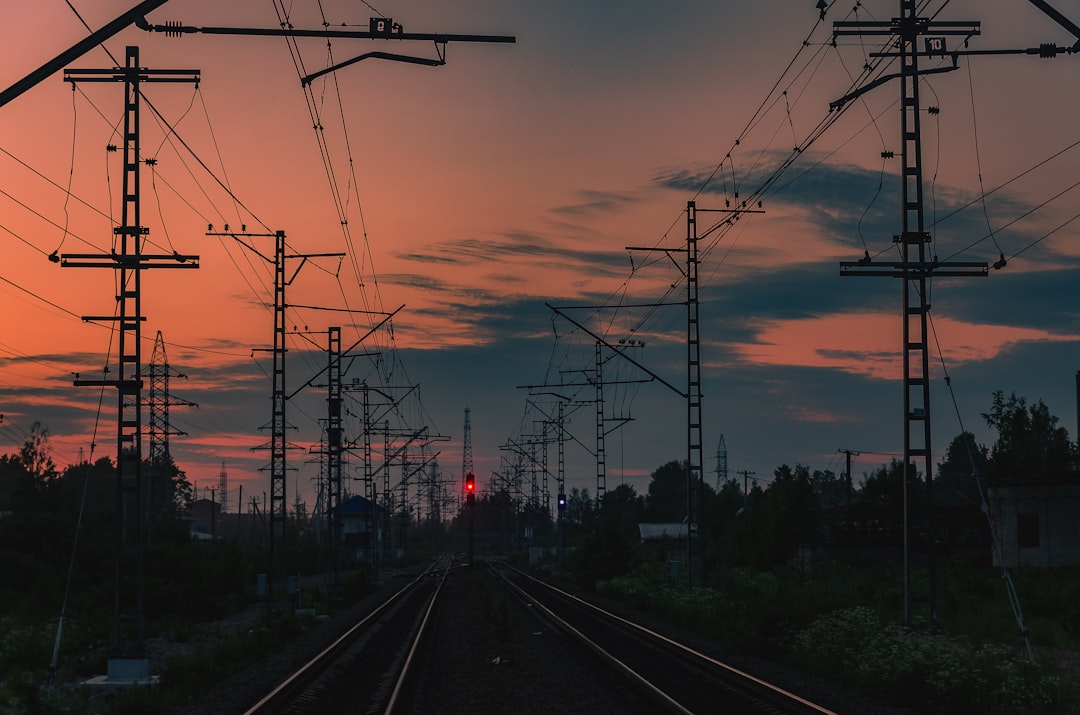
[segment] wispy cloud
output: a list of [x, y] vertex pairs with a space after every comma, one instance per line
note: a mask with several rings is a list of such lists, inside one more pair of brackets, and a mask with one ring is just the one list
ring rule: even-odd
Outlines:
[[580, 217], [609, 213], [621, 210], [638, 202], [638, 198], [630, 194], [616, 192], [585, 189], [580, 189], [575, 193], [581, 202], [554, 207], [553, 212], [559, 214]]
[[[855, 312], [804, 319], [764, 321], [752, 341], [740, 343], [734, 347], [743, 360], [760, 365], [814, 367], [829, 368], [882, 380], [897, 380], [902, 374], [898, 329], [892, 315]], [[932, 341], [948, 365], [959, 365], [969, 362], [990, 360], [1022, 343], [1065, 342], [1080, 342], [1080, 335], [1054, 333], [1039, 329], [987, 324], [973, 324], [946, 318], [934, 320]]]

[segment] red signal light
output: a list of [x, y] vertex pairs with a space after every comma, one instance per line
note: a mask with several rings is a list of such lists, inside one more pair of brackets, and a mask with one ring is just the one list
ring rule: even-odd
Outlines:
[[465, 489], [467, 493], [472, 494], [475, 490], [475, 480], [474, 475], [470, 473], [471, 474], [466, 475], [465, 482]]

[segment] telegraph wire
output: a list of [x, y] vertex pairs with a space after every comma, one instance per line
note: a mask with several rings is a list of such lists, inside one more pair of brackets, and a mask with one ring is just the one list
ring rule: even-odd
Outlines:
[[242, 219], [239, 205], [232, 191], [231, 182], [228, 177], [227, 171], [216, 134], [206, 104], [205, 97], [197, 84], [194, 91], [198, 95], [214, 149], [218, 159], [218, 163], [221, 169], [225, 185], [228, 189], [228, 194], [233, 203], [234, 212], [238, 221]]
[[1065, 221], [1055, 227], [1038, 238], [1032, 241], [1019, 250], [1013, 253], [1009, 258], [1015, 258], [1024, 253], [1078, 219], [1080, 219], [1080, 213], [1077, 213]]
[[[18, 198], [17, 198], [0, 187], [0, 193], [14, 202], [24, 209], [31, 213], [55, 228], [65, 232], [65, 227], [50, 219]], [[92, 248], [98, 249], [98, 247], [86, 239], [72, 232], [67, 232], [68, 235], [74, 238]], [[36, 247], [27, 240], [20, 237], [8, 229], [5, 229], [47, 257], [49, 254], [42, 249]]]
[[55, 188], [69, 195], [82, 205], [104, 218], [109, 219], [109, 215], [86, 201], [77, 195], [70, 192], [70, 186], [68, 190], [29, 164], [0, 145], [0, 152]]
[[971, 105], [972, 134], [974, 145], [979, 192], [983, 197], [981, 204], [982, 211], [990, 237], [996, 249], [1001, 253], [1001, 248], [997, 241], [989, 216], [985, 194], [983, 178], [976, 111], [973, 76], [971, 68], [973, 63], [967, 61], [966, 65]]
[[[976, 467], [972, 446], [972, 440], [967, 437], [972, 434], [967, 431], [963, 421], [958, 399], [952, 385], [952, 380], [948, 370], [932, 315], [928, 313], [930, 330], [937, 348], [937, 354], [941, 364], [945, 383], [953, 405], [955, 415], [971, 469], [969, 476], [975, 481], [980, 500], [981, 509], [986, 518], [996, 557], [1002, 550], [1001, 537], [988, 502], [986, 487]], [[1001, 572], [1006, 588], [1007, 597], [1027, 652], [1028, 660], [1034, 663], [1034, 657], [1028, 636], [1028, 630], [1023, 615], [1018, 594], [1011, 576], [1011, 571], [1007, 566], [1001, 565]], [[926, 475], [927, 480], [931, 479], [932, 475]]]
[[0, 280], [36, 299], [68, 315], [81, 321], [81, 317], [73, 312], [32, 291], [16, 283], [5, 277], [0, 276]]
[[77, 143], [77, 107], [75, 91], [75, 83], [72, 83], [71, 93], [72, 101], [72, 126], [70, 163], [68, 175], [68, 181], [63, 205], [64, 221], [63, 233], [60, 240], [60, 243], [54, 253], [58, 253], [63, 244], [68, 232], [70, 218], [69, 205], [74, 174]]
[[[1030, 208], [1015, 218], [1003, 225], [999, 230], [1006, 229], [1037, 211], [1044, 208], [1057, 199], [1080, 185], [1080, 180], [1077, 180], [1064, 189]], [[1011, 257], [1017, 256], [1032, 247], [1077, 218], [1075, 214], [1074, 216], [1048, 233], [1032, 242]], [[949, 257], [950, 259], [967, 251], [986, 240], [993, 237], [993, 233], [991, 232], [975, 240]]]

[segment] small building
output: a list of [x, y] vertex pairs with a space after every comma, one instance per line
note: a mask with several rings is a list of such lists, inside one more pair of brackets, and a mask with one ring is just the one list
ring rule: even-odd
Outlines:
[[[382, 544], [383, 524], [387, 513], [384, 508], [359, 495], [354, 495], [342, 501], [339, 507], [342, 538], [348, 552], [355, 561], [366, 562], [373, 562], [375, 544]], [[373, 533], [377, 538], [372, 538]]]
[[219, 503], [209, 499], [197, 499], [191, 503], [185, 518], [189, 525], [189, 535], [194, 540], [233, 540], [250, 535], [257, 529], [265, 529], [260, 518], [253, 514], [244, 514], [223, 512]]
[[217, 502], [206, 498], [194, 500], [188, 508], [187, 520], [189, 524], [189, 534], [192, 540], [211, 540], [224, 537], [218, 530], [222, 514], [220, 506]]
[[1028, 566], [1047, 567], [1080, 565], [1080, 484], [1013, 484], [988, 488], [988, 497], [1001, 545], [1001, 553], [994, 556], [994, 565], [1012, 568]]
[[677, 523], [638, 523], [640, 539], [639, 549], [645, 562], [660, 563], [664, 565], [665, 571], [672, 580], [678, 580], [680, 570], [685, 568], [688, 560], [688, 525], [686, 521]]

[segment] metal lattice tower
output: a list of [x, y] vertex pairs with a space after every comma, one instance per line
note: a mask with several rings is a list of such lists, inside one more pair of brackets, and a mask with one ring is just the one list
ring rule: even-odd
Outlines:
[[696, 203], [692, 200], [687, 203], [687, 259], [686, 266], [687, 288], [687, 440], [688, 516], [688, 561], [687, 576], [688, 584], [694, 585], [696, 579], [703, 583], [704, 571], [704, 560], [699, 535], [694, 532], [701, 529], [701, 512], [703, 504], [703, 463], [699, 304], [698, 297], [697, 210]]
[[194, 70], [153, 70], [140, 66], [138, 47], [127, 46], [124, 68], [65, 71], [65, 80], [72, 82], [124, 82], [123, 172], [121, 226], [114, 228], [114, 246], [109, 254], [68, 254], [58, 257], [63, 267], [104, 267], [116, 272], [116, 315], [87, 316], [83, 319], [116, 324], [118, 361], [115, 378], [98, 380], [75, 379], [75, 386], [116, 386], [118, 399], [115, 513], [114, 633], [108, 667], [110, 680], [140, 681], [150, 677], [144, 641], [143, 580], [144, 505], [142, 462], [142, 377], [141, 326], [144, 319], [141, 310], [141, 272], [150, 268], [198, 268], [197, 256], [144, 254], [142, 248], [149, 230], [141, 224], [140, 199], [140, 167], [143, 161], [139, 152], [141, 84], [148, 82], [199, 82], [199, 72]]
[[222, 513], [228, 513], [228, 476], [225, 463], [223, 461], [219, 475], [219, 481], [218, 485], [219, 501], [220, 508]]
[[340, 585], [341, 538], [341, 529], [340, 506], [342, 495], [342, 423], [341, 408], [342, 398], [341, 365], [341, 327], [329, 327], [328, 332], [328, 395], [327, 399], [328, 411], [326, 453], [327, 472], [326, 507], [329, 530], [329, 558], [330, 566], [329, 581], [332, 586]]
[[597, 510], [601, 509], [606, 491], [606, 449], [605, 438], [606, 434], [604, 413], [603, 364], [602, 344], [600, 340], [595, 342], [595, 396], [596, 418], [596, 496]]
[[284, 585], [284, 579], [287, 573], [286, 556], [287, 523], [286, 462], [287, 441], [286, 436], [287, 423], [286, 416], [285, 371], [286, 334], [285, 301], [286, 276], [285, 269], [286, 246], [284, 230], [275, 232], [274, 331], [272, 357], [272, 395], [270, 485], [269, 542], [269, 558], [272, 570], [271, 585], [271, 595], [273, 600], [275, 590]]
[[727, 483], [728, 479], [728, 458], [725, 437], [721, 433], [718, 444], [716, 455], [716, 489], [718, 493], [723, 485]]
[[548, 446], [549, 442], [548, 431], [548, 424], [545, 420], [542, 426], [542, 435], [541, 444], [542, 448], [541, 457], [541, 487], [543, 498], [543, 507], [546, 514], [550, 515], [550, 490], [548, 482], [549, 469], [548, 454], [549, 456]]
[[463, 444], [462, 451], [462, 481], [468, 475], [474, 473], [471, 427], [471, 421], [470, 416], [471, 410], [467, 405], [464, 410]]
[[[343, 253], [313, 253], [307, 254], [287, 253], [286, 234], [282, 229], [271, 233], [248, 233], [243, 225], [240, 232], [231, 231], [226, 223], [222, 232], [216, 232], [211, 225], [206, 236], [230, 236], [243, 247], [274, 266], [274, 322], [271, 377], [272, 381], [271, 439], [269, 445], [253, 449], [270, 449], [270, 465], [259, 470], [270, 472], [270, 494], [268, 536], [268, 553], [270, 568], [268, 605], [284, 593], [286, 573], [287, 505], [286, 475], [287, 471], [287, 431], [286, 406], [289, 397], [285, 389], [286, 321], [286, 289], [293, 281], [308, 259], [320, 257], [342, 257]], [[253, 237], [273, 237], [275, 241], [273, 258], [266, 256], [245, 239]], [[291, 275], [287, 274], [287, 259], [300, 259], [300, 263]]]
[[564, 516], [565, 508], [568, 504], [565, 489], [565, 400], [559, 400], [558, 405], [556, 427], [557, 433], [556, 437], [557, 451], [557, 470], [556, 474], [557, 484], [557, 545], [558, 563], [562, 565], [565, 555]]
[[185, 433], [173, 429], [169, 420], [169, 407], [175, 403], [170, 393], [170, 378], [172, 374], [167, 357], [161, 330], [156, 334], [152, 355], [148, 368], [149, 396], [145, 403], [148, 414], [149, 462], [153, 465], [165, 464], [169, 457], [169, 435], [181, 435]]
[[148, 425], [149, 451], [148, 462], [150, 473], [145, 481], [147, 491], [146, 500], [149, 520], [147, 532], [149, 538], [150, 526], [159, 507], [157, 503], [160, 499], [154, 492], [156, 477], [160, 477], [171, 462], [169, 447], [169, 437], [186, 435], [186, 432], [175, 429], [170, 422], [169, 411], [171, 406], [198, 406], [192, 402], [175, 398], [170, 391], [170, 377], [186, 378], [186, 375], [173, 371], [169, 365], [161, 330], [156, 335], [152, 355], [147, 370], [149, 386], [148, 397], [145, 403], [148, 415]]
[[[833, 35], [895, 35], [895, 52], [879, 53], [883, 57], [898, 57], [900, 64], [900, 74], [880, 78], [833, 104], [834, 109], [887, 79], [901, 79], [901, 127], [902, 149], [901, 203], [902, 233], [893, 237], [900, 254], [899, 262], [872, 262], [868, 254], [861, 261], [840, 263], [842, 275], [888, 276], [902, 279], [903, 362], [904, 484], [903, 504], [904, 518], [904, 622], [909, 625], [933, 627], [937, 625], [933, 483], [928, 328], [929, 303], [927, 290], [930, 276], [986, 276], [988, 267], [985, 262], [941, 262], [929, 252], [931, 237], [925, 228], [919, 87], [920, 75], [956, 69], [956, 65], [919, 71], [919, 60], [923, 57], [943, 56], [945, 36], [969, 37], [980, 33], [978, 22], [937, 22], [917, 16], [917, 0], [900, 0], [901, 16], [889, 22], [835, 22]], [[926, 482], [920, 485], [916, 480], [920, 464]], [[919, 51], [922, 38], [927, 40], [927, 51]], [[940, 44], [939, 52], [929, 51]]]
[[[370, 389], [365, 380], [362, 384], [362, 391], [363, 455], [364, 489], [369, 500], [374, 494], [373, 454], [371, 436], [372, 429], [371, 413]], [[367, 556], [368, 563], [373, 565], [375, 561], [374, 538], [374, 502], [365, 517], [369, 538], [369, 544]]]

